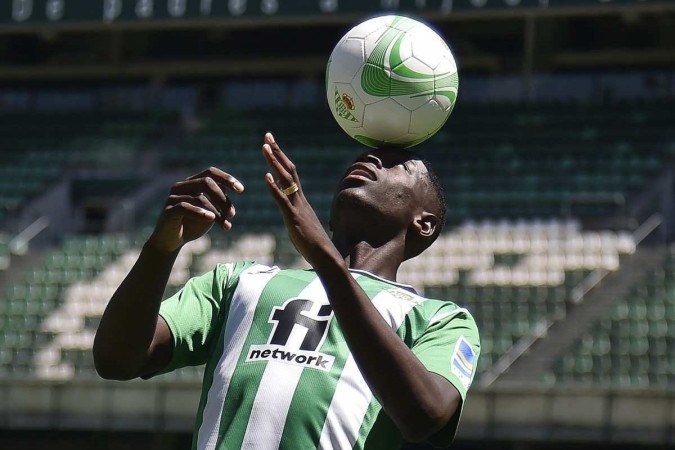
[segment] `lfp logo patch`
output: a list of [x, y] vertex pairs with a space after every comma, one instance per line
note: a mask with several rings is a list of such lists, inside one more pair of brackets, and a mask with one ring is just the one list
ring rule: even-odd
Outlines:
[[469, 342], [462, 335], [456, 344], [452, 358], [452, 372], [460, 379], [466, 390], [470, 386], [475, 368], [476, 360], [476, 356]]

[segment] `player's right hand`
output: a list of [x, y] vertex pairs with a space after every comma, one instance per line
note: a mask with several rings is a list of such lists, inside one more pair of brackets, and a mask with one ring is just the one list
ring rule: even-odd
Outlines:
[[216, 222], [225, 230], [231, 229], [232, 225], [231, 220], [235, 215], [235, 208], [229, 197], [228, 192], [232, 191], [240, 193], [244, 191], [243, 185], [231, 175], [215, 167], [212, 167], [203, 171], [173, 185], [163, 211], [147, 244], [158, 250], [169, 253], [177, 250], [188, 242], [198, 238], [206, 233]]

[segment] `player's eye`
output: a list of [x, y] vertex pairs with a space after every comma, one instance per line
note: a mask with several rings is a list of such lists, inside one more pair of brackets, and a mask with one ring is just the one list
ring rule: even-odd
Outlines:
[[408, 173], [411, 173], [410, 166], [409, 168], [408, 161], [405, 161], [401, 163], [401, 164]]

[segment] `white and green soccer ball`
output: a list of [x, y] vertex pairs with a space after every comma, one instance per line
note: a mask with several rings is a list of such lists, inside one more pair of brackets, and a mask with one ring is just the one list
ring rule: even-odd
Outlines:
[[388, 15], [370, 19], [355, 26], [338, 42], [329, 59], [326, 74], [327, 99], [333, 115], [340, 126], [347, 134], [365, 145], [375, 148], [389, 146], [406, 148], [420, 143], [432, 136], [442, 127], [452, 112], [458, 92], [458, 78], [457, 67], [453, 54], [442, 38], [425, 24], [407, 17]]

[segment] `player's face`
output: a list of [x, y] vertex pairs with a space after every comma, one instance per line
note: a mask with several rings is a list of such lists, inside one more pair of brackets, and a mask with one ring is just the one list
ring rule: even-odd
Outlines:
[[426, 185], [424, 178], [427, 169], [422, 162], [406, 151], [394, 149], [366, 151], [349, 167], [339, 182], [331, 213], [332, 218], [337, 219], [336, 214], [345, 214], [349, 211], [356, 209], [359, 214], [372, 215], [373, 219], [401, 222], [400, 225], [407, 227], [415, 210], [423, 204], [426, 193]]

